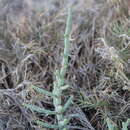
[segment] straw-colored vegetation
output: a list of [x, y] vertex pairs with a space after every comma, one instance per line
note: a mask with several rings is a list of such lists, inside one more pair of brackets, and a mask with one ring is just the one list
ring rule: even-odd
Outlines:
[[[0, 130], [59, 130], [63, 129], [72, 130], [130, 130], [130, 0], [79, 0], [59, 0], [36, 0], [23, 1], [17, 0], [0, 0]], [[70, 5], [73, 9], [73, 13], [67, 14], [67, 10]], [[67, 24], [66, 22], [67, 16], [68, 17]], [[63, 33], [66, 28], [65, 34]]]

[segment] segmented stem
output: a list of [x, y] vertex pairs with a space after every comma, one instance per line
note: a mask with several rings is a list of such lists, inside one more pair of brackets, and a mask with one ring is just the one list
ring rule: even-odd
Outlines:
[[[70, 38], [72, 26], [72, 14], [71, 7], [70, 9], [69, 7], [67, 20], [66, 27], [64, 38], [64, 50], [62, 64], [61, 69], [59, 72], [57, 69], [55, 76], [56, 74], [56, 80], [54, 84], [53, 94], [57, 96], [53, 97], [53, 101], [55, 108], [56, 113], [59, 113], [55, 116], [57, 117], [58, 123], [59, 128], [62, 128], [59, 130], [66, 130], [65, 126], [67, 125], [68, 121], [63, 115], [64, 109], [64, 108], [61, 104], [61, 98], [62, 92], [64, 89], [61, 89], [64, 87], [65, 89], [64, 85], [64, 79], [68, 65], [69, 48], [70, 46]], [[67, 90], [67, 87], [66, 88]]]

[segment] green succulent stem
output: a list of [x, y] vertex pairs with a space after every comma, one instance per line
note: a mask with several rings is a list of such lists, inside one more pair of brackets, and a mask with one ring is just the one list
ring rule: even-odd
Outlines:
[[59, 113], [57, 114], [56, 115], [58, 123], [58, 125], [60, 128], [60, 130], [66, 130], [68, 129], [64, 127], [67, 125], [68, 121], [69, 120], [65, 118], [63, 114], [64, 110], [66, 110], [71, 103], [72, 98], [69, 99], [65, 105], [66, 106], [62, 106], [61, 103], [61, 99], [62, 91], [68, 88], [68, 86], [64, 85], [64, 80], [66, 72], [68, 65], [69, 50], [70, 44], [70, 39], [72, 27], [72, 11], [70, 7], [68, 11], [68, 16], [67, 20], [65, 33], [64, 38], [64, 49], [63, 58], [62, 62], [61, 69], [56, 71], [55, 76], [56, 74], [56, 80], [54, 84], [53, 94], [57, 96], [53, 97], [53, 102], [55, 109], [56, 113]]
[[67, 20], [65, 33], [64, 38], [64, 51], [63, 55], [62, 66], [60, 72], [61, 77], [62, 75], [62, 78], [63, 80], [66, 73], [66, 71], [68, 64], [69, 49], [70, 45], [70, 41], [72, 26], [72, 10], [70, 7], [68, 10], [68, 16]]
[[46, 127], [52, 129], [57, 129], [60, 128], [56, 125], [54, 125], [42, 122], [42, 121], [37, 120], [36, 123], [41, 126], [44, 127]]

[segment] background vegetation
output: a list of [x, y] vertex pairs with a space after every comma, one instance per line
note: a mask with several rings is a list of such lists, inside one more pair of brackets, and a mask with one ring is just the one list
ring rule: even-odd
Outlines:
[[73, 7], [73, 23], [71, 35], [71, 41], [68, 67], [65, 77], [65, 83], [70, 86], [62, 95], [63, 105], [71, 95], [74, 97], [73, 104], [69, 107], [65, 113], [65, 117], [69, 118], [72, 117], [67, 127], [71, 130], [122, 130], [130, 129], [129, 123], [130, 117], [130, 37], [130, 0], [59, 0], [36, 0], [38, 1], [30, 0], [26, 1], [14, 0], [0, 0], [0, 130], [48, 130], [36, 124], [35, 120], [39, 120], [46, 123], [55, 124], [57, 123], [56, 116], [35, 112], [23, 106], [23, 103], [35, 105], [41, 108], [53, 111], [54, 107], [52, 100], [49, 96], [42, 94], [35, 90], [32, 86], [36, 86], [39, 88], [52, 92], [53, 90], [53, 83], [55, 80], [55, 70], [60, 69], [63, 54], [64, 44], [64, 32], [66, 24], [67, 13], [67, 9], [71, 4]]

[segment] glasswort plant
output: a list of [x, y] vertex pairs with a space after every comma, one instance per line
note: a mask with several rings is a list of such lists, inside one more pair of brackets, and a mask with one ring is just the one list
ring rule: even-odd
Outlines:
[[64, 38], [64, 47], [63, 58], [60, 70], [56, 70], [55, 74], [56, 78], [56, 81], [54, 81], [53, 92], [49, 92], [43, 89], [39, 88], [35, 86], [32, 86], [33, 89], [42, 94], [48, 95], [49, 96], [53, 98], [53, 104], [55, 108], [55, 111], [46, 110], [35, 105], [27, 104], [23, 104], [23, 105], [32, 110], [37, 112], [42, 113], [49, 115], [56, 115], [57, 120], [58, 124], [56, 125], [48, 124], [41, 121], [37, 121], [37, 125], [38, 124], [41, 126], [49, 128], [56, 128], [60, 130], [67, 130], [66, 124], [67, 125], [69, 121], [64, 115], [64, 113], [68, 108], [71, 105], [72, 101], [72, 96], [68, 99], [64, 106], [62, 105], [62, 101], [61, 97], [63, 93], [63, 91], [67, 89], [69, 86], [64, 84], [66, 83], [63, 81], [65, 80], [65, 76], [68, 65], [68, 62], [70, 39], [72, 27], [72, 10], [70, 7], [68, 10], [68, 15], [67, 20], [65, 33]]

